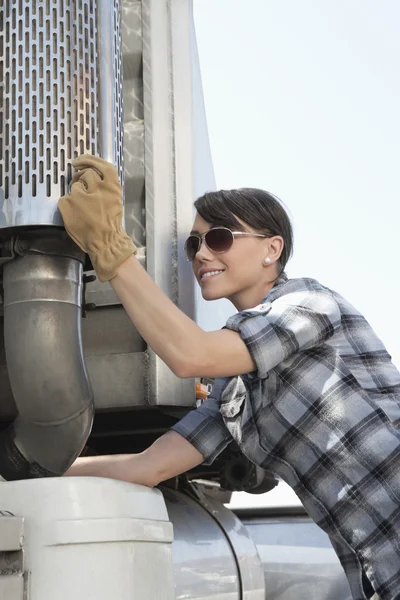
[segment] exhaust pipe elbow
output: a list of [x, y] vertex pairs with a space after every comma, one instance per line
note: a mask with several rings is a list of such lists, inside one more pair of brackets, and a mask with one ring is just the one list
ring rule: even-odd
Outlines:
[[80, 454], [90, 433], [94, 412], [93, 395], [83, 353], [81, 334], [82, 264], [75, 258], [42, 254], [28, 254], [13, 260], [4, 266], [4, 327], [6, 359], [10, 382], [18, 412], [17, 418], [0, 436], [0, 473], [5, 479], [10, 480], [62, 475]]

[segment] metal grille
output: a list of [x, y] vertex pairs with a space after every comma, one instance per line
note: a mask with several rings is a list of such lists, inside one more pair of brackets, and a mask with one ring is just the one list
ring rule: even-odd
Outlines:
[[[0, 207], [0, 227], [35, 224], [61, 224], [61, 219], [56, 207], [59, 197], [66, 193], [71, 176], [71, 160], [81, 153], [99, 154], [98, 130], [100, 122], [99, 115], [97, 25], [97, 2], [93, 0], [9, 0], [0, 7]], [[118, 130], [114, 133], [116, 163], [122, 173], [122, 99], [121, 88], [119, 10], [114, 10], [114, 51], [115, 71], [119, 79], [110, 83], [110, 91], [115, 93]], [[107, 0], [110, 6], [119, 9], [119, 0]], [[107, 114], [101, 120], [102, 128]]]

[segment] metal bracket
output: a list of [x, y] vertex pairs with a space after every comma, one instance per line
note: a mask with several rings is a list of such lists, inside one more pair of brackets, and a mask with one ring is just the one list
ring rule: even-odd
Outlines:
[[86, 313], [95, 309], [96, 309], [96, 304], [93, 302], [86, 302], [86, 288], [88, 283], [92, 283], [96, 280], [96, 276], [94, 275], [88, 275], [84, 274], [83, 277], [82, 296], [82, 300], [81, 304], [82, 308], [82, 318], [86, 318]]

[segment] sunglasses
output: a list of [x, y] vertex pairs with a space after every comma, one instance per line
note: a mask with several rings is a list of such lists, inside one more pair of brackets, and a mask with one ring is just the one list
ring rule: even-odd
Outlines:
[[210, 251], [214, 253], [223, 253], [228, 251], [232, 247], [235, 236], [245, 236], [266, 238], [271, 236], [261, 234], [232, 231], [225, 227], [215, 227], [202, 234], [191, 234], [187, 239], [184, 246], [187, 259], [191, 262], [194, 260], [201, 247], [203, 240]]

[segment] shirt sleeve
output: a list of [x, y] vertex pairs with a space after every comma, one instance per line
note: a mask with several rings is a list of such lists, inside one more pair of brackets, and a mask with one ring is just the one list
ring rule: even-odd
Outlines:
[[170, 429], [178, 433], [196, 448], [204, 457], [204, 464], [208, 465], [212, 463], [215, 459], [226, 447], [232, 439], [230, 434], [224, 423], [219, 410], [220, 406], [220, 394], [227, 379], [217, 379], [214, 384], [212, 393], [203, 403], [199, 408], [190, 412]]
[[330, 290], [322, 288], [314, 290], [293, 291], [271, 302], [267, 301], [253, 309], [240, 312], [231, 317], [226, 324], [226, 328], [239, 332], [257, 366], [257, 376], [262, 379], [267, 377], [269, 371], [295, 354], [322, 344], [330, 338], [341, 325], [341, 316], [339, 307]]

